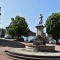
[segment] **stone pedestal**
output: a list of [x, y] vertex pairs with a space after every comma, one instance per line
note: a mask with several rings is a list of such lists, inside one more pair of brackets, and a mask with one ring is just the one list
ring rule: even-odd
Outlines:
[[50, 52], [55, 52], [55, 46], [51, 45], [53, 46], [47, 45], [49, 46], [45, 45], [26, 45], [26, 48], [30, 48], [34, 50], [32, 51], [36, 51], [40, 52], [38, 51]]
[[39, 25], [36, 26], [37, 29], [36, 36], [41, 35], [39, 36], [43, 36], [43, 30], [44, 26], [39, 24]]

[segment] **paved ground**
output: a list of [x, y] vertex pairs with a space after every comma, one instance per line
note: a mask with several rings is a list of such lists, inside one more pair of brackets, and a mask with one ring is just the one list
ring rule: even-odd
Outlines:
[[1, 40], [0, 38], [0, 60], [11, 60], [13, 59], [9, 59], [11, 58], [7, 55], [6, 54], [4, 51], [12, 48], [18, 48], [16, 47], [21, 48], [23, 47], [24, 49], [25, 45], [21, 43], [19, 43], [16, 41], [5, 40]]
[[9, 47], [1, 47], [0, 45], [0, 60], [11, 60], [9, 56], [6, 55], [4, 51], [9, 49]]
[[[22, 48], [23, 47], [24, 49], [25, 45], [29, 45], [31, 43], [22, 43], [24, 42], [21, 43], [16, 41], [8, 40], [4, 40], [0, 39], [0, 60], [13, 60], [11, 59], [10, 58], [10, 57], [6, 55], [4, 51], [12, 48]], [[58, 45], [54, 45], [57, 47], [55, 49], [59, 51], [60, 51], [60, 46]]]

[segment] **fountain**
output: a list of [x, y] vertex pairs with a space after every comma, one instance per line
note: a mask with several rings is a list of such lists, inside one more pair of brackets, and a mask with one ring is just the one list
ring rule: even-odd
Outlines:
[[37, 52], [37, 51], [40, 52], [40, 51], [45, 52], [54, 52], [55, 50], [55, 46], [49, 46], [51, 45], [48, 46], [46, 45], [45, 40], [42, 36], [38, 35], [40, 36], [37, 36], [35, 40], [33, 41], [33, 45], [27, 45], [25, 46], [29, 48], [27, 49], [31, 48], [31, 50]]
[[[42, 25], [42, 19], [43, 18], [42, 15], [40, 14], [40, 17], [39, 17], [40, 21], [39, 21], [39, 24], [36, 27], [37, 28], [36, 39], [34, 40], [32, 45], [26, 45], [26, 48], [13, 48], [14, 49], [8, 50], [8, 52], [14, 54], [15, 58], [16, 58], [16, 56], [17, 56], [18, 58], [27, 59], [29, 60], [30, 59], [30, 60], [40, 60], [43, 56], [47, 60], [46, 58], [54, 58], [54, 57], [57, 58], [60, 57], [60, 52], [57, 52], [55, 51], [55, 46], [52, 45], [46, 45], [46, 43], [45, 43], [45, 38], [43, 34], [43, 28], [45, 27]], [[15, 56], [15, 55], [17, 55]], [[11, 56], [11, 55], [10, 55]]]
[[28, 46], [33, 49], [35, 50], [33, 51], [45, 51], [46, 52], [51, 51], [49, 52], [55, 51], [55, 46], [46, 46], [45, 40], [45, 36], [42, 34], [44, 34], [43, 30], [44, 26], [42, 24], [42, 20], [43, 16], [40, 14], [39, 20], [40, 18], [39, 23], [36, 27], [37, 29], [36, 35], [36, 39], [33, 41], [33, 45], [26, 45]]

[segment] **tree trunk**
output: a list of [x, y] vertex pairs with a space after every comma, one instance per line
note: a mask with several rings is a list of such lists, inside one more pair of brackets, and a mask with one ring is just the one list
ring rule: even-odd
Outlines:
[[56, 44], [58, 44], [58, 38], [56, 41]]
[[28, 37], [27, 36], [26, 41], [28, 41]]
[[17, 38], [17, 41], [19, 41], [19, 35]]

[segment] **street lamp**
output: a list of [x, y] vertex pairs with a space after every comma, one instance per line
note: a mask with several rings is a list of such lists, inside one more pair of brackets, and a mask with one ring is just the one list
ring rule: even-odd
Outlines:
[[1, 19], [1, 6], [0, 8], [0, 21]]

